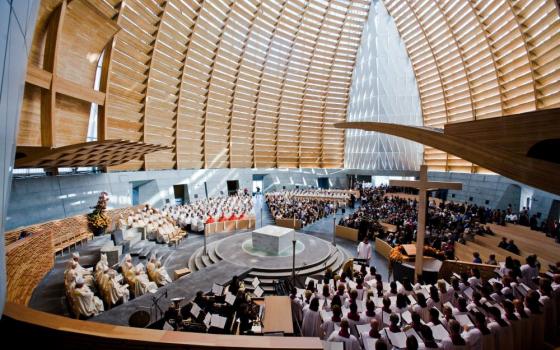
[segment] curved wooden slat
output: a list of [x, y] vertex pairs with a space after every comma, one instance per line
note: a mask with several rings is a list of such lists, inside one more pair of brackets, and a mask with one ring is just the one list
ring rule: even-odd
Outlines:
[[480, 165], [492, 171], [509, 178], [552, 193], [560, 194], [560, 183], [557, 179], [557, 175], [560, 171], [560, 165], [514, 153], [495, 147], [488, 147], [475, 136], [471, 138], [446, 134], [440, 130], [424, 127], [408, 126], [388, 123], [368, 122], [347, 122], [335, 124], [336, 127], [344, 129], [359, 129], [380, 132], [400, 137], [439, 149]]

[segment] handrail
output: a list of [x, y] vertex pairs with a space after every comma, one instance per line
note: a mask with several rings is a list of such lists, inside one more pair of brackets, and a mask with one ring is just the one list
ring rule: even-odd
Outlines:
[[[2, 321], [9, 322], [13, 319], [17, 324], [13, 328], [25, 332], [26, 326], [43, 331], [52, 332], [41, 339], [43, 332], [33, 332], [33, 341], [49, 341], [68, 346], [68, 342], [77, 344], [87, 344], [93, 348], [101, 347], [122, 349], [142, 346], [150, 349], [167, 348], [177, 349], [177, 345], [189, 345], [189, 349], [249, 349], [253, 350], [286, 349], [292, 350], [305, 349], [322, 349], [322, 343], [319, 338], [301, 337], [245, 336], [182, 332], [127, 327], [73, 319], [39, 311], [20, 305], [8, 302], [5, 306], [3, 319], [7, 316], [8, 320]], [[56, 337], [51, 337], [55, 333]]]

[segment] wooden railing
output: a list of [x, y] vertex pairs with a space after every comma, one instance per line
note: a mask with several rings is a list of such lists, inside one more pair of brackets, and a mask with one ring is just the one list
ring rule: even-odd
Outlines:
[[466, 261], [456, 260], [445, 260], [439, 272], [439, 277], [449, 281], [453, 273], [460, 274], [464, 272], [469, 273], [472, 268], [477, 268], [480, 272], [482, 278], [487, 280], [495, 276], [495, 271], [498, 265], [478, 264]]
[[358, 230], [356, 229], [344, 226], [337, 225], [335, 229], [336, 237], [347, 239], [356, 242], [358, 241]]
[[206, 234], [220, 233], [225, 232], [232, 232], [238, 230], [250, 229], [255, 228], [255, 218], [248, 218], [250, 219], [237, 220], [231, 221], [217, 222], [206, 224], [205, 225]]
[[[168, 331], [118, 326], [87, 321], [82, 321], [34, 310], [23, 306], [8, 302], [5, 306], [2, 321], [2, 329], [18, 340], [19, 344], [37, 343], [70, 349], [85, 347], [92, 349], [203, 349], [242, 349], [259, 350], [280, 349], [301, 350], [305, 349], [316, 350], [323, 349], [320, 338], [296, 337], [260, 336], [241, 336], [183, 332]], [[28, 336], [33, 333], [33, 337]]]
[[291, 228], [298, 230], [302, 228], [302, 225], [300, 220], [286, 219], [276, 219], [274, 223], [278, 226], [284, 227]]
[[380, 239], [376, 238], [375, 241], [375, 251], [389, 261], [389, 256], [392, 249], [392, 247], [386, 242]]
[[52, 231], [37, 231], [31, 235], [10, 244], [6, 247], [7, 294], [6, 301], [26, 305], [27, 305], [36, 286], [43, 278], [54, 266], [54, 253], [52, 239]]

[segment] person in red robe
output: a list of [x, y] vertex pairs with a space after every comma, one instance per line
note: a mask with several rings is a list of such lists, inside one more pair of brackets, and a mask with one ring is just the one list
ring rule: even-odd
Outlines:
[[243, 212], [239, 215], [238, 220], [241, 220], [245, 219], [245, 213]]
[[210, 215], [208, 215], [208, 217], [206, 221], [206, 224], [210, 224], [215, 222], [214, 218]]
[[223, 212], [218, 220], [218, 222], [223, 222], [227, 221], [227, 220], [225, 216]]
[[229, 217], [229, 219], [227, 220], [231, 221], [235, 221], [239, 219], [236, 215], [235, 212]]

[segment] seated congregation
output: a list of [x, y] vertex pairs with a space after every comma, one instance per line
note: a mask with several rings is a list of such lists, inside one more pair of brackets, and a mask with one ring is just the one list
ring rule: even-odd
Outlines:
[[[320, 282], [310, 280], [305, 290], [294, 289], [291, 294], [294, 322], [301, 325], [301, 336], [319, 337], [329, 342], [342, 342], [346, 350], [379, 349], [543, 349], [545, 340], [552, 340], [556, 337], [560, 308], [560, 275], [555, 274], [552, 279], [528, 272], [517, 278], [509, 271], [502, 277], [483, 279], [476, 268], [470, 270], [470, 274], [455, 275], [448, 281], [441, 279], [435, 285], [413, 284], [408, 280], [385, 282], [373, 266], [368, 269], [364, 266], [355, 265], [335, 275], [327, 273]], [[523, 271], [535, 270], [524, 266]]]
[[254, 218], [254, 206], [252, 197], [240, 190], [236, 195], [215, 197], [198, 200], [192, 203], [183, 205], [166, 205], [161, 209], [153, 208], [148, 205], [142, 210], [138, 209], [136, 213], [130, 213], [126, 219], [121, 214], [117, 228], [125, 230], [131, 228], [137, 228], [145, 233], [147, 239], [167, 244], [185, 237], [189, 231], [200, 233], [205, 232], [205, 225], [217, 222], [243, 220], [249, 218]]
[[314, 222], [337, 212], [339, 208], [344, 208], [348, 205], [353, 206], [356, 197], [354, 191], [348, 190], [337, 190], [298, 189], [294, 190], [271, 192], [266, 193], [265, 198], [272, 215], [275, 220], [284, 219], [291, 219], [299, 221], [304, 226]]

